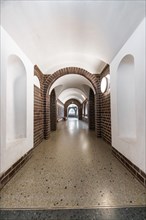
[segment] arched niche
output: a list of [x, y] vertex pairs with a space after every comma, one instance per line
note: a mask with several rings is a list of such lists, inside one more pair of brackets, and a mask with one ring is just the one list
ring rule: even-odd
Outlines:
[[40, 90], [40, 83], [39, 79], [35, 74], [34, 79], [34, 85], [38, 87]]
[[135, 140], [136, 138], [136, 115], [135, 96], [135, 81], [134, 62], [134, 57], [131, 55], [126, 55], [121, 61], [118, 67], [117, 74], [117, 102], [118, 122], [118, 128], [119, 136], [124, 139], [127, 140]]
[[6, 117], [7, 133], [6, 138], [7, 142], [26, 137], [26, 71], [25, 67], [23, 63], [19, 57], [15, 55], [11, 55], [8, 57], [7, 68], [7, 84], [6, 82], [7, 88], [7, 93], [6, 100], [7, 98], [6, 107]]

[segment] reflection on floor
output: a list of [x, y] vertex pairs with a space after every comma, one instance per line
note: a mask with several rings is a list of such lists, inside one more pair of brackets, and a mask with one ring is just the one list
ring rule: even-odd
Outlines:
[[1, 208], [43, 208], [47, 209], [56, 208], [95, 208], [107, 206], [125, 207], [126, 206], [139, 206], [146, 205], [146, 195], [145, 188], [126, 170], [112, 154], [110, 146], [101, 139], [97, 139], [94, 132], [88, 130], [86, 123], [73, 119], [66, 120], [68, 121], [58, 123], [58, 130], [52, 133], [50, 139], [41, 143], [34, 151], [33, 156], [27, 163], [11, 180], [1, 191], [1, 200], [0, 204]]

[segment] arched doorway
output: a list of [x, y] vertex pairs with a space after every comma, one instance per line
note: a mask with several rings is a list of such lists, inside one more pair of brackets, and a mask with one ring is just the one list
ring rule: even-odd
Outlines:
[[64, 105], [64, 116], [67, 117], [68, 117], [68, 107], [72, 105], [77, 107], [78, 111], [78, 119], [81, 120], [82, 118], [82, 105], [78, 100], [74, 99], [71, 99], [67, 101]]
[[78, 118], [78, 106], [77, 106], [74, 104], [70, 104], [67, 109], [67, 117], [70, 118]]
[[[49, 118], [50, 120], [50, 94], [52, 85], [60, 78], [64, 76], [71, 76], [71, 74], [76, 76], [80, 76], [85, 79], [88, 83], [90, 88], [92, 89], [94, 96], [94, 100], [96, 108], [94, 120], [95, 121], [94, 125], [96, 133], [97, 136], [100, 137], [100, 125], [99, 127], [100, 121], [100, 112], [98, 109], [100, 99], [99, 96], [99, 92], [97, 92], [99, 87], [100, 79], [94, 74], [92, 74], [83, 69], [74, 67], [69, 67], [59, 70], [53, 74], [45, 77], [44, 88], [44, 138], [47, 139], [48, 139], [49, 135], [51, 130], [49, 125], [50, 123]], [[82, 116], [82, 110], [81, 112], [81, 118]], [[86, 86], [87, 85], [84, 85], [84, 89]]]

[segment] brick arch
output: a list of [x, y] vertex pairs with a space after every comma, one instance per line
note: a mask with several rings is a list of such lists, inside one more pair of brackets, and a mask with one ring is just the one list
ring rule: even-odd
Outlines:
[[[57, 71], [51, 75], [45, 75], [44, 78], [43, 88], [44, 102], [44, 138], [47, 139], [49, 138], [50, 134], [50, 96], [49, 91], [53, 83], [59, 78], [66, 75], [71, 74], [75, 74], [80, 75], [84, 77], [89, 80], [89, 81], [92, 85], [95, 91], [94, 98], [95, 96], [95, 107], [96, 105], [95, 112], [95, 123], [96, 127], [95, 128], [96, 134], [99, 138], [100, 136], [100, 109], [99, 111], [100, 105], [100, 95], [99, 90], [100, 84], [100, 77], [96, 74], [92, 74], [85, 70], [77, 67], [67, 67]], [[81, 114], [82, 116], [82, 113]]]
[[78, 100], [74, 99], [70, 99], [66, 101], [64, 105], [64, 116], [67, 117], [67, 107], [71, 104], [73, 103], [74, 104], [78, 106], [78, 114], [79, 112], [78, 116], [80, 121], [82, 118], [82, 105]]
[[81, 105], [81, 103], [76, 99], [70, 99], [66, 101], [64, 105], [64, 106], [68, 107], [71, 103], [72, 105], [72, 101], [74, 105], [75, 103], [79, 108]]
[[48, 93], [51, 87], [56, 80], [61, 77], [65, 75], [71, 74], [75, 74], [80, 75], [84, 77], [89, 80], [93, 87], [95, 91], [96, 94], [97, 92], [97, 79], [95, 75], [93, 74], [92, 74], [84, 69], [76, 67], [67, 67], [62, 69], [61, 69], [57, 71], [51, 75], [48, 75], [45, 81], [45, 93]]

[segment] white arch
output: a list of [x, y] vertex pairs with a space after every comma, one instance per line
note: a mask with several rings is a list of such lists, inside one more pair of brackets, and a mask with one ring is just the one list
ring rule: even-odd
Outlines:
[[51, 94], [51, 92], [54, 88], [59, 86], [62, 85], [60, 92], [60, 93], [64, 90], [68, 88], [77, 88], [85, 92], [87, 92], [84, 86], [85, 85], [86, 85], [91, 88], [94, 92], [95, 94], [95, 90], [93, 86], [90, 81], [83, 76], [77, 74], [71, 73], [73, 74], [67, 74], [58, 78], [52, 85], [49, 91], [49, 94]]
[[64, 104], [67, 100], [72, 99], [76, 99], [81, 103], [86, 99], [86, 95], [82, 90], [75, 88], [69, 88], [65, 90], [59, 95], [59, 98]]
[[128, 54], [129, 55], [124, 56], [121, 61], [118, 67], [117, 74], [117, 98], [118, 118], [118, 127], [119, 135], [121, 138], [128, 139], [135, 139], [136, 137], [136, 115], [135, 96], [135, 81], [134, 73], [135, 75], [134, 68], [134, 58], [132, 55]]
[[26, 116], [27, 118], [26, 111], [26, 71], [25, 67], [23, 63], [19, 57], [15, 55], [11, 55], [8, 57], [7, 68], [7, 93], [6, 100], [7, 98], [6, 106], [7, 104], [6, 120], [7, 132], [6, 139], [8, 142], [13, 140], [22, 138], [26, 137]]

